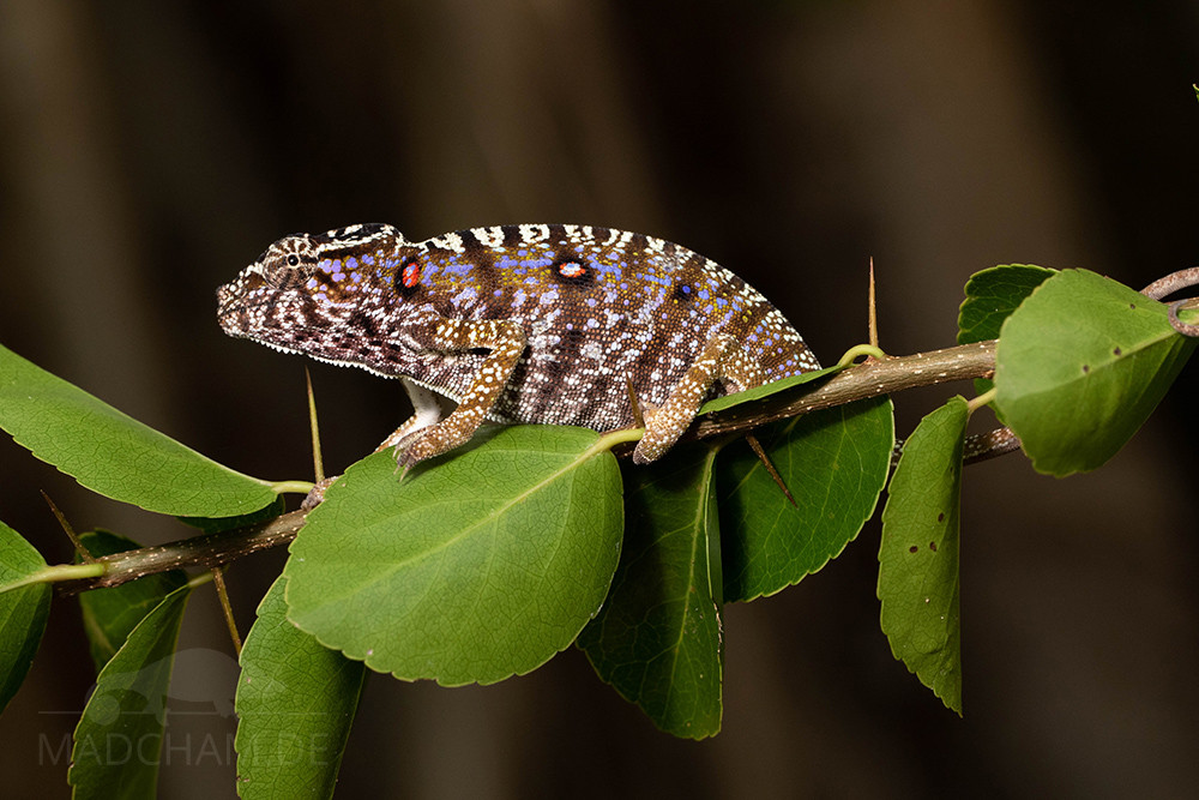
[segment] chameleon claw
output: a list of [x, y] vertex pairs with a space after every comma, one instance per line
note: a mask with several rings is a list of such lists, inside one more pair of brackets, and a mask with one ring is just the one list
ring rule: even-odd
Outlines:
[[314, 508], [318, 505], [323, 502], [327, 488], [341, 476], [335, 476], [324, 479], [316, 484], [301, 503], [301, 509], [306, 511]]
[[411, 451], [407, 449], [401, 449], [398, 445], [396, 448], [396, 465], [395, 472], [398, 476], [398, 480], [402, 483], [408, 474], [417, 461], [411, 457]]

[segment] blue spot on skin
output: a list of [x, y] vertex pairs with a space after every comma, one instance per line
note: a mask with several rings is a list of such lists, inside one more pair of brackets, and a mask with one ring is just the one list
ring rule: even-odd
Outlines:
[[351, 256], [346, 262], [345, 267], [348, 270], [352, 271], [358, 268], [358, 261], [356, 257]]
[[620, 266], [602, 261], [591, 260], [588, 265], [603, 278], [618, 281], [622, 280], [624, 273]]
[[701, 300], [706, 301], [709, 299], [709, 293], [707, 289], [699, 289], [698, 296]]
[[369, 265], [375, 265], [375, 260], [374, 256], [369, 255], [365, 255], [362, 259], [362, 263]]
[[311, 289], [315, 288], [317, 285], [315, 278], [309, 278], [306, 284], [306, 288]]
[[472, 272], [474, 268], [473, 264], [454, 261], [447, 261], [442, 266], [443, 273], [448, 276], [469, 276]]

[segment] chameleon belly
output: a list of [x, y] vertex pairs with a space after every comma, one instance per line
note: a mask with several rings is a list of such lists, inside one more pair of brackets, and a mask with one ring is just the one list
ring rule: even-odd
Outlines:
[[[630, 388], [647, 414], [647, 428], [665, 429], [641, 455], [667, 450], [706, 397], [746, 388], [819, 367], [798, 333], [768, 301], [736, 275], [692, 251], [654, 237], [599, 227], [568, 225], [519, 225], [466, 230], [411, 243], [393, 226], [367, 223], [318, 234], [283, 237], [218, 293], [220, 323], [227, 333], [335, 363], [358, 366], [385, 376], [405, 378], [458, 402], [460, 408], [421, 437], [438, 439], [436, 428], [469, 427], [466, 432], [441, 431], [460, 444], [485, 417], [503, 422], [581, 425], [604, 432], [634, 424]], [[445, 441], [419, 444], [409, 464], [451, 448]]]

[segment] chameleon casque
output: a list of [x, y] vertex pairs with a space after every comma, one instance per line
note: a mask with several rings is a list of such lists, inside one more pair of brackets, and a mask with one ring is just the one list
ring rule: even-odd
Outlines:
[[[794, 327], [762, 295], [725, 268], [683, 247], [646, 235], [593, 226], [536, 224], [475, 228], [411, 243], [392, 225], [372, 223], [280, 238], [232, 282], [217, 290], [219, 322], [226, 333], [340, 365], [351, 365], [401, 380], [414, 405], [415, 414], [379, 446], [396, 447], [399, 464], [405, 468], [466, 443], [483, 421], [577, 425], [605, 432], [635, 424], [634, 397], [644, 416], [646, 432], [633, 453], [637, 464], [655, 461], [677, 441], [704, 400], [820, 367]], [[458, 404], [446, 417], [438, 395]]]

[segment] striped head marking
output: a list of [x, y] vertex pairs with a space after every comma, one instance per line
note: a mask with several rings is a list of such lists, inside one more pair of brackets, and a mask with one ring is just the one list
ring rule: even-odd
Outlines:
[[351, 314], [375, 264], [406, 242], [398, 230], [386, 223], [352, 225], [318, 234], [292, 234], [278, 239], [232, 281], [217, 290], [218, 317], [223, 330], [231, 336], [249, 338], [283, 350], [298, 351], [319, 332], [334, 328]]

